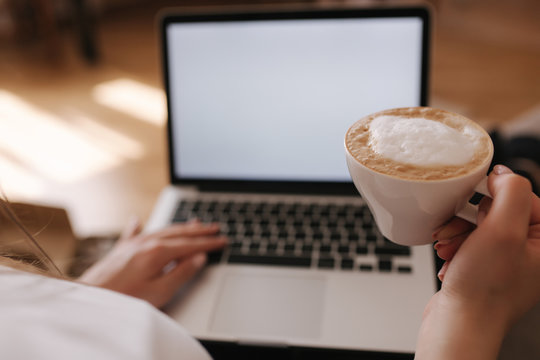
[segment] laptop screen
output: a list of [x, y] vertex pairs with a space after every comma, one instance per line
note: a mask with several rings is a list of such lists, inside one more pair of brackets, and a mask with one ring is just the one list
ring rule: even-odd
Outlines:
[[350, 182], [344, 155], [343, 140], [347, 128], [359, 118], [372, 112], [395, 107], [425, 105], [425, 19], [416, 14], [398, 16], [391, 12], [358, 11], [351, 13], [338, 12], [339, 16], [333, 17], [332, 13], [314, 18], [288, 16], [284, 18], [205, 19], [169, 21], [165, 23], [166, 75], [169, 115], [169, 134], [173, 180], [209, 180], [344, 183]]

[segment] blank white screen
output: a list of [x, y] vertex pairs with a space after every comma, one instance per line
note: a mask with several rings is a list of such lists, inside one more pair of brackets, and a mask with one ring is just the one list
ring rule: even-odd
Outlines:
[[178, 23], [168, 26], [169, 83], [175, 175], [180, 178], [303, 181], [350, 181], [344, 158], [343, 139], [347, 128], [362, 116], [386, 108], [420, 105], [422, 38], [422, 22], [420, 18], [391, 18], [245, 21], [213, 23]]

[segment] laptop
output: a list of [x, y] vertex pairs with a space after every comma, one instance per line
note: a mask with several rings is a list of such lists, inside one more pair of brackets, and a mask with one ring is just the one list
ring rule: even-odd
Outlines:
[[425, 8], [343, 9], [292, 9], [284, 10], [227, 10], [216, 12], [195, 12], [169, 13], [162, 16], [161, 27], [164, 73], [167, 97], [170, 183], [161, 193], [146, 228], [149, 232], [175, 222], [196, 218], [221, 224], [221, 231], [231, 239], [227, 249], [210, 255], [207, 268], [168, 304], [165, 311], [202, 342], [314, 349], [357, 350], [409, 355], [414, 349], [424, 307], [437, 289], [434, 254], [430, 246], [407, 248], [391, 243], [380, 234], [369, 211], [349, 178], [344, 155], [344, 136], [348, 127], [365, 114], [393, 107], [427, 105], [429, 14]]

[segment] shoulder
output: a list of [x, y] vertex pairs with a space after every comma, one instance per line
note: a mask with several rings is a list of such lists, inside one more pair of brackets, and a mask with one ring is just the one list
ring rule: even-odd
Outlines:
[[64, 354], [71, 351], [83, 354], [81, 359], [115, 359], [119, 358], [142, 359], [170, 359], [175, 358], [208, 359], [209, 357], [200, 344], [195, 340], [177, 323], [144, 301], [111, 291], [64, 280], [51, 278], [6, 267], [0, 265], [0, 315], [4, 326], [0, 327], [0, 345], [8, 358], [28, 359], [35, 358], [60, 358]]

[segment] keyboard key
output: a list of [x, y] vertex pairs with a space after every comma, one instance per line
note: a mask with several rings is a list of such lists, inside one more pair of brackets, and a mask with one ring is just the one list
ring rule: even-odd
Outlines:
[[398, 268], [398, 272], [403, 273], [410, 273], [412, 272], [412, 268], [409, 266], [399, 266]]
[[350, 247], [347, 245], [340, 245], [338, 248], [338, 252], [341, 254], [348, 254], [350, 251]]
[[330, 253], [331, 251], [331, 246], [332, 245], [324, 244], [320, 246], [319, 251], [322, 253]]
[[269, 212], [272, 215], [278, 215], [280, 211], [280, 205], [282, 204], [275, 204], [271, 206]]
[[185, 222], [189, 220], [190, 219], [190, 215], [188, 212], [184, 211], [180, 211], [176, 213], [173, 218], [173, 222]]
[[339, 218], [343, 218], [346, 217], [347, 213], [347, 210], [345, 208], [341, 207], [339, 209], [338, 207], [336, 214]]
[[350, 233], [350, 235], [349, 233], [347, 237], [349, 241], [350, 242], [355, 242], [359, 240], [360, 238], [360, 236], [356, 233]]
[[277, 248], [277, 243], [269, 243], [267, 246], [267, 252], [276, 252]]
[[409, 247], [403, 246], [402, 246], [395, 244], [396, 245], [388, 246], [377, 246], [375, 249], [375, 254], [380, 255], [388, 255], [403, 256], [407, 256], [411, 254], [411, 251]]
[[261, 237], [262, 237], [266, 238], [270, 236], [271, 234], [270, 230], [262, 230], [261, 233]]
[[328, 217], [330, 214], [330, 208], [327, 206], [321, 206], [319, 210], [319, 215], [320, 213], [321, 217]]
[[302, 247], [302, 252], [305, 254], [311, 254], [313, 250], [313, 245], [311, 244], [304, 244]]
[[229, 201], [222, 203], [222, 207], [221, 210], [225, 213], [229, 213], [233, 207], [233, 202]]
[[373, 270], [373, 266], [369, 264], [361, 264], [359, 267], [360, 271], [362, 271], [369, 272]]
[[311, 263], [311, 257], [284, 256], [274, 255], [260, 255], [242, 254], [234, 253], [229, 256], [228, 262], [232, 264], [239, 264], [268, 265], [276, 265], [296, 267], [310, 267]]
[[264, 205], [262, 204], [258, 204], [254, 206], [253, 213], [257, 215], [262, 215], [264, 212]]
[[364, 214], [364, 207], [355, 207], [353, 211], [353, 217], [356, 219], [363, 218]]
[[218, 204], [216, 201], [212, 201], [208, 203], [207, 207], [207, 211], [212, 212], [214, 212]]
[[377, 236], [374, 234], [367, 234], [366, 236], [366, 240], [369, 242], [376, 242], [377, 240]]
[[313, 215], [314, 211], [314, 207], [312, 204], [311, 206], [305, 207], [303, 213], [303, 215], [307, 217], [311, 217]]
[[241, 249], [243, 244], [241, 243], [243, 242], [235, 241], [231, 243], [230, 246], [232, 249], [237, 250]]
[[284, 249], [285, 252], [294, 252], [295, 246], [295, 244], [285, 244]]
[[191, 206], [192, 211], [197, 212], [201, 207], [201, 201], [197, 201], [193, 202], [192, 208]]
[[318, 267], [321, 268], [334, 268], [335, 262], [336, 261], [332, 258], [320, 258], [318, 262]]
[[338, 231], [339, 228], [341, 228], [341, 225], [336, 222], [332, 221], [327, 224], [327, 228], [332, 232], [334, 232]]
[[362, 254], [364, 255], [368, 253], [368, 249], [367, 246], [362, 246], [358, 245], [356, 248], [356, 253], [358, 254]]
[[392, 270], [392, 261], [387, 259], [380, 259], [378, 263], [379, 270], [384, 272], [388, 272]]
[[250, 203], [238, 203], [235, 209], [236, 209], [236, 213], [237, 212], [240, 214], [244, 214], [248, 212], [249, 204]]
[[350, 258], [342, 258], [341, 263], [341, 268], [344, 269], [353, 269], [354, 264], [354, 260]]

